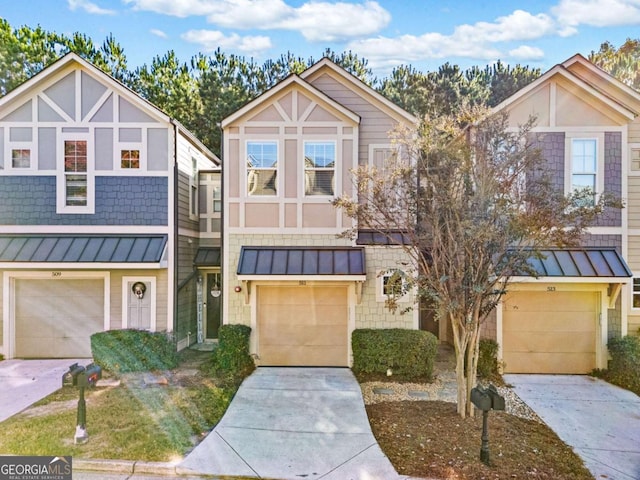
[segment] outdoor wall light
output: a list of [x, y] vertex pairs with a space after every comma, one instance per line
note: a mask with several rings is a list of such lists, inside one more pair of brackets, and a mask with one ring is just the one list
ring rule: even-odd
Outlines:
[[145, 283], [141, 282], [135, 282], [132, 287], [132, 291], [138, 299], [142, 299], [143, 298], [146, 291], [146, 287]]
[[237, 294], [238, 293], [242, 291], [242, 287], [240, 286], [235, 286], [234, 290]]

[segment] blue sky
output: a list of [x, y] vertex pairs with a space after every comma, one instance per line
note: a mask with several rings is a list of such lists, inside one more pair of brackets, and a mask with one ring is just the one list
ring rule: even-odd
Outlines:
[[587, 55], [607, 40], [618, 46], [628, 37], [640, 39], [640, 0], [309, 0], [0, 0], [0, 15], [15, 28], [24, 25], [69, 34], [78, 31], [87, 34], [99, 45], [111, 32], [124, 49], [130, 68], [150, 63], [153, 57], [174, 50], [183, 62], [199, 52], [207, 54], [219, 47], [225, 52], [253, 58], [260, 62], [290, 51], [298, 56], [320, 58], [327, 47], [339, 52], [350, 50], [367, 59], [377, 76], [385, 76], [398, 64], [411, 64], [422, 71], [433, 70], [447, 61], [467, 68], [473, 65], [483, 66], [499, 59], [510, 64], [525, 64], [545, 70], [577, 53]]

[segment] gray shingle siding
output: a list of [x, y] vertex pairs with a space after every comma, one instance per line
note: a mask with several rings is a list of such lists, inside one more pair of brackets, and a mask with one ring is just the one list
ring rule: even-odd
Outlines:
[[95, 180], [95, 215], [56, 214], [56, 178], [52, 176], [0, 176], [0, 190], [4, 199], [0, 203], [0, 224], [5, 225], [164, 225], [168, 225], [168, 181], [166, 177], [120, 177], [98, 176]]
[[[604, 187], [605, 191], [613, 194], [619, 199], [622, 195], [622, 136], [621, 132], [605, 132], [604, 159]], [[607, 208], [602, 216], [596, 222], [596, 226], [621, 226], [621, 209]]]

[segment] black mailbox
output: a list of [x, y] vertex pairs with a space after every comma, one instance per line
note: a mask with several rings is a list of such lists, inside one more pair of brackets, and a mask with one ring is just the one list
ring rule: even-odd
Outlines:
[[471, 390], [470, 395], [471, 402], [479, 409], [483, 411], [487, 411], [491, 410], [492, 406], [492, 399], [490, 395], [481, 387], [476, 387]]
[[68, 385], [73, 386], [77, 386], [78, 382], [78, 377], [81, 373], [85, 371], [85, 366], [80, 366], [76, 363], [70, 365], [69, 370], [63, 374], [62, 379], [62, 385], [63, 387]]
[[491, 398], [491, 402], [493, 410], [505, 410], [505, 401], [504, 397], [500, 395], [494, 385], [489, 385], [487, 392]]
[[84, 371], [80, 373], [77, 377], [77, 387], [94, 387], [98, 380], [102, 378], [102, 374], [101, 367], [92, 363], [84, 367]]

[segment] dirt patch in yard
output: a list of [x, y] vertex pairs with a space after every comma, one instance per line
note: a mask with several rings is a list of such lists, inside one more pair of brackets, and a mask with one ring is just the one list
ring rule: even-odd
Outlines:
[[482, 414], [478, 413], [476, 417], [463, 419], [458, 416], [455, 403], [437, 401], [397, 401], [372, 404], [366, 407], [374, 434], [384, 452], [389, 458], [398, 472], [403, 475], [452, 480], [511, 479], [534, 479], [593, 480], [592, 476], [571, 448], [562, 442], [555, 433], [542, 423], [501, 412], [490, 412], [488, 421], [490, 456], [490, 466], [486, 465], [480, 461]]

